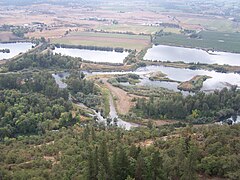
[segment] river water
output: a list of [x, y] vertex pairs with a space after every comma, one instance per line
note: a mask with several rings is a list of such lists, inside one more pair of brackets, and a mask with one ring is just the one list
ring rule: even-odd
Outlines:
[[173, 62], [182, 61], [186, 63], [195, 63], [216, 64], [222, 65], [226, 64], [234, 66], [240, 66], [240, 54], [224, 52], [210, 52], [212, 51], [207, 52], [203, 50], [199, 49], [170, 46], [162, 45], [157, 45], [159, 46], [154, 46], [148, 50], [145, 56], [144, 57], [145, 60], [154, 60], [165, 61], [169, 61]]
[[[129, 130], [134, 127], [138, 127], [140, 125], [132, 123], [131, 123], [124, 121], [120, 118], [118, 117], [117, 113], [112, 96], [111, 94], [109, 98], [110, 107], [110, 111], [109, 116], [112, 120], [112, 123], [110, 124], [114, 125], [113, 119], [117, 119], [117, 123], [116, 121], [117, 126], [123, 128], [127, 130]], [[52, 74], [52, 75], [59, 87], [60, 88], [62, 89], [67, 88], [67, 84], [62, 81], [67, 78], [69, 75], [69, 73], [65, 72], [63, 73]], [[94, 114], [96, 115], [97, 119], [98, 122], [107, 125], [107, 119], [102, 116], [100, 112], [96, 112], [96, 111], [90, 108], [87, 109], [91, 109]], [[78, 104], [79, 106], [83, 106], [87, 107], [85, 105]]]
[[27, 42], [20, 42], [16, 43], [0, 43], [0, 49], [10, 49], [10, 53], [4, 53], [0, 52], [0, 60], [12, 58], [20, 53], [24, 53], [31, 49], [34, 44]]

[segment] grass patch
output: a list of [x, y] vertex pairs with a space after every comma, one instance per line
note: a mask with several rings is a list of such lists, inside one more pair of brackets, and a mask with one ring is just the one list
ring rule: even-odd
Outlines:
[[107, 81], [114, 86], [119, 88], [131, 94], [132, 94], [145, 97], [164, 97], [169, 95], [176, 94], [176, 92], [163, 88], [159, 88], [144, 86], [134, 85], [136, 86], [126, 86], [119, 83], [116, 79], [117, 78], [112, 78]]
[[194, 92], [198, 91], [202, 88], [203, 84], [203, 82], [212, 77], [204, 75], [198, 75], [194, 77], [190, 80], [185, 82], [180, 83], [178, 87], [179, 90], [189, 91]]
[[158, 36], [154, 39], [154, 43], [156, 44], [169, 45], [179, 46], [190, 47], [206, 49], [213, 49], [219, 51], [224, 51], [231, 52], [240, 53], [240, 33], [227, 33], [211, 31], [203, 31], [198, 34], [199, 38], [188, 38], [190, 37], [182, 34], [172, 34], [164, 36]]
[[101, 90], [103, 98], [103, 101], [104, 111], [103, 113], [105, 118], [106, 117], [109, 115], [110, 111], [110, 99], [109, 101], [110, 92], [106, 87], [102, 87]]
[[154, 81], [159, 81], [174, 82], [179, 82], [168, 78], [166, 74], [165, 74], [160, 71], [159, 71], [157, 72], [150, 73], [150, 75], [149, 80]]

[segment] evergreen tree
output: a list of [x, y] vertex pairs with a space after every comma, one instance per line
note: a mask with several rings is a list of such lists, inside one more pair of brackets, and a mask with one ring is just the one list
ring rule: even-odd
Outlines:
[[106, 180], [110, 179], [108, 180], [110, 180], [111, 175], [110, 166], [109, 157], [107, 148], [106, 141], [104, 141], [100, 144], [99, 151], [99, 161], [102, 165], [103, 166], [101, 170], [101, 172], [102, 170], [101, 175], [104, 175], [103, 171], [105, 172], [106, 176]]
[[136, 180], [144, 180], [144, 171], [145, 165], [144, 160], [141, 153], [140, 153], [137, 160], [136, 164], [135, 177]]

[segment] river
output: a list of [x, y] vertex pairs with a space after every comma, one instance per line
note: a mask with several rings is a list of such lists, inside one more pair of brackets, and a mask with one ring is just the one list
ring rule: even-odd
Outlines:
[[[116, 109], [114, 103], [112, 95], [110, 94], [109, 98], [110, 108], [109, 118], [113, 119], [112, 120], [112, 123], [110, 124], [114, 125], [114, 124], [113, 120], [116, 119], [117, 119], [117, 123], [116, 121], [117, 126], [123, 128], [127, 130], [130, 130], [131, 128], [138, 127], [139, 125], [134, 123], [130, 123], [122, 120], [122, 119], [118, 117]], [[67, 84], [62, 81], [69, 76], [69, 73], [65, 73], [67, 72], [63, 73], [53, 74], [52, 75], [59, 87], [60, 88], [62, 89], [67, 88]], [[107, 119], [102, 116], [100, 112], [96, 112], [95, 110], [88, 107], [86, 108], [90, 109], [93, 113], [94, 111], [95, 116], [97, 117], [97, 121], [106, 125], [107, 125]], [[78, 104], [79, 106], [83, 106], [86, 107], [85, 105]]]

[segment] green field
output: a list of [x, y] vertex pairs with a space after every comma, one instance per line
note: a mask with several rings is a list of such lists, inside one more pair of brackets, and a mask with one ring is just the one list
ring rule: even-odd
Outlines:
[[214, 49], [214, 50], [230, 52], [240, 53], [240, 33], [228, 33], [209, 31], [203, 31], [198, 34], [201, 36], [201, 39], [189, 38], [189, 37], [182, 34], [173, 34], [165, 36], [161, 36], [160, 38], [158, 35], [154, 41], [155, 44], [170, 45], [199, 48], [208, 49]]
[[212, 17], [206, 18], [201, 18], [203, 17], [197, 18], [199, 17], [195, 18], [188, 17], [184, 19], [182, 18], [180, 18], [183, 23], [192, 24], [200, 24], [206, 30], [216, 31], [223, 32], [235, 32], [239, 29], [233, 27], [233, 22], [230, 20], [222, 18], [216, 18]]
[[150, 36], [138, 35], [121, 34], [113, 33], [105, 33], [85, 32], [72, 32], [66, 36], [56, 39], [51, 39], [52, 43], [66, 44], [73, 45], [85, 45], [90, 46], [109, 47], [113, 47], [113, 48], [117, 47], [121, 47], [127, 49], [135, 49], [140, 50], [150, 45]]
[[115, 25], [107, 25], [109, 26], [104, 25], [100, 25], [95, 29], [100, 30], [102, 30], [112, 32], [132, 32], [137, 34], [141, 33], [148, 34], [153, 34], [163, 29], [166, 32], [178, 33], [180, 32], [179, 29], [173, 28], [167, 28], [151, 26], [144, 25], [128, 24], [119, 24]]

